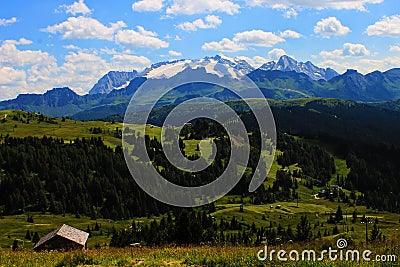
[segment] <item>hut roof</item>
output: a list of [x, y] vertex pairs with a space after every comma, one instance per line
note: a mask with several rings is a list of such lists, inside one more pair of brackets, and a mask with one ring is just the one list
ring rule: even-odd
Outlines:
[[54, 230], [43, 237], [35, 244], [34, 248], [36, 248], [40, 246], [49, 240], [55, 237], [55, 236], [59, 236], [72, 241], [83, 246], [85, 245], [89, 235], [88, 233], [75, 228], [64, 224], [62, 226], [55, 230]]

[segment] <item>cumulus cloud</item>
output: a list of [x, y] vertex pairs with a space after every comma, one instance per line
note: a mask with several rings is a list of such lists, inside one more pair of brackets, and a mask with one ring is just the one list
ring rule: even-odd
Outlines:
[[64, 58], [64, 63], [61, 65], [56, 65], [48, 69], [40, 68], [31, 68], [28, 72], [29, 75], [27, 80], [30, 85], [35, 88], [40, 88], [44, 91], [50, 88], [57, 87], [67, 86], [77, 92], [83, 93], [88, 91], [98, 80], [101, 77], [110, 70], [132, 71], [134, 69], [139, 70], [150, 64], [150, 60], [143, 56], [139, 56], [123, 53], [115, 52], [108, 61], [101, 57], [95, 53], [91, 53], [80, 51], [70, 51]]
[[18, 40], [5, 40], [0, 45], [0, 99], [8, 99], [16, 97], [19, 93], [42, 93], [51, 88], [68, 86], [76, 92], [81, 94], [87, 92], [97, 80], [111, 69], [130, 71], [134, 69], [140, 70], [151, 63], [149, 59], [143, 56], [132, 55], [128, 49], [122, 52], [116, 52], [115, 49], [107, 49], [111, 57], [107, 60], [101, 57], [95, 52], [90, 52], [73, 45], [68, 45], [64, 48], [70, 50], [64, 58], [62, 64], [59, 64], [54, 56], [40, 50], [20, 49], [19, 45], [27, 45], [33, 43], [29, 40], [22, 38]]
[[5, 99], [13, 98], [14, 97], [21, 93], [32, 92], [38, 92], [35, 88], [31, 88], [26, 81], [28, 77], [24, 68], [38, 68], [36, 69], [52, 67], [56, 62], [55, 58], [47, 53], [40, 50], [21, 50], [16, 46], [21, 45], [28, 45], [32, 43], [32, 41], [22, 38], [18, 40], [6, 40], [1, 43], [0, 48], [0, 98]]
[[396, 45], [392, 45], [391, 47], [390, 45], [390, 51], [393, 52], [400, 52], [400, 46]]
[[243, 56], [239, 56], [236, 58], [243, 60], [244, 60], [252, 66], [252, 67], [257, 68], [264, 64], [264, 63], [268, 62], [268, 59], [266, 57], [258, 56], [251, 57]]
[[208, 13], [216, 12], [225, 13], [231, 15], [235, 14], [239, 12], [240, 5], [229, 0], [203, 0], [199, 1], [193, 0], [173, 0], [172, 5], [168, 7], [166, 13], [169, 15], [176, 15], [181, 14], [190, 15]]
[[179, 57], [183, 55], [181, 54], [183, 53], [179, 52], [173, 50], [169, 50], [168, 54], [171, 56]]
[[198, 19], [192, 22], [184, 22], [180, 24], [179, 23], [176, 27], [185, 31], [197, 31], [197, 29], [204, 29], [215, 28], [221, 24], [222, 20], [218, 16], [212, 15], [207, 15], [204, 20], [202, 19]]
[[293, 17], [297, 17], [298, 13], [294, 8], [289, 8], [285, 10], [283, 14], [284, 17], [288, 19], [289, 19]]
[[162, 10], [163, 6], [163, 0], [139, 0], [141, 1], [134, 2], [132, 5], [132, 7], [133, 11], [142, 12], [150, 11], [155, 12], [153, 11], [158, 11]]
[[319, 1], [309, 0], [302, 1], [296, 0], [246, 0], [247, 5], [252, 6], [262, 6], [271, 8], [276, 9], [314, 9], [321, 10], [325, 9], [348, 10], [352, 10], [367, 11], [366, 4], [376, 4], [383, 3], [385, 0], [317, 0]]
[[19, 70], [9, 67], [0, 67], [0, 99], [9, 99], [13, 98], [20, 93], [26, 93], [28, 88], [27, 84], [26, 83], [26, 75], [25, 71], [21, 70]]
[[208, 50], [224, 52], [235, 52], [244, 50], [248, 49], [242, 44], [239, 44], [227, 38], [223, 38], [221, 41], [217, 42], [215, 41], [206, 43], [202, 45], [202, 49], [204, 50]]
[[276, 48], [272, 49], [272, 50], [268, 52], [268, 56], [271, 60], [275, 61], [279, 60], [281, 56], [286, 55], [287, 55], [286, 51], [282, 49]]
[[364, 46], [366, 45], [360, 44], [346, 43], [343, 45], [343, 49], [341, 49], [330, 51], [321, 51], [320, 55], [325, 58], [331, 58], [350, 57], [357, 57], [368, 56], [371, 54], [369, 50]]
[[27, 45], [32, 44], [32, 41], [24, 38], [20, 38], [19, 40], [6, 40], [2, 43], [4, 44], [19, 45]]
[[116, 43], [126, 45], [130, 47], [139, 48], [147, 48], [154, 49], [167, 48], [169, 45], [169, 43], [158, 38], [157, 33], [145, 30], [142, 26], [137, 26], [137, 31], [131, 30], [121, 30], [116, 33], [115, 38]]
[[334, 69], [340, 73], [346, 72], [346, 69], [357, 69], [361, 73], [365, 74], [370, 73], [376, 70], [384, 71], [400, 66], [400, 57], [386, 57], [388, 58], [376, 59], [367, 59], [363, 58], [356, 60], [332, 60], [332, 59], [320, 62], [317, 62], [317, 65], [325, 68], [329, 67]]
[[85, 15], [93, 13], [92, 12], [92, 10], [88, 8], [88, 7], [84, 2], [84, 0], [80, 0], [76, 2], [75, 2], [71, 5], [63, 5], [59, 7], [60, 9], [65, 10], [65, 11], [67, 14], [71, 14], [75, 16], [77, 14], [81, 14]]
[[143, 56], [139, 56], [127, 54], [117, 54], [112, 56], [110, 63], [111, 69], [114, 69], [122, 71], [127, 71], [138, 70], [142, 69], [147, 66], [150, 65], [151, 62], [147, 57]]
[[54, 87], [59, 87], [68, 86], [76, 92], [81, 94], [87, 92], [98, 80], [101, 77], [110, 70], [132, 71], [134, 69], [139, 70], [150, 64], [150, 60], [146, 57], [133, 55], [122, 52], [113, 54], [109, 60], [104, 59], [95, 53], [91, 53], [82, 51], [70, 51], [64, 58], [64, 63], [60, 65], [47, 66], [41, 67], [34, 66], [28, 70], [27, 82], [31, 88], [35, 88], [42, 92]]
[[299, 33], [295, 31], [291, 30], [286, 30], [280, 33], [280, 37], [287, 39], [285, 38], [290, 38], [297, 39], [302, 37], [303, 36]]
[[44, 91], [53, 87], [58, 87], [67, 86], [78, 92], [82, 92], [92, 87], [95, 82], [105, 73], [109, 70], [109, 64], [102, 58], [95, 54], [78, 51], [79, 52], [69, 52], [64, 58], [64, 62], [61, 66], [56, 65], [50, 68], [33, 68], [29, 69], [28, 74], [29, 75], [27, 80], [30, 85], [35, 88], [40, 88]]
[[202, 49], [205, 50], [210, 50], [224, 52], [235, 52], [245, 50], [247, 50], [249, 46], [264, 47], [271, 47], [276, 44], [285, 41], [283, 38], [271, 32], [267, 32], [260, 30], [253, 30], [249, 31], [240, 32], [235, 34], [233, 39], [231, 40], [227, 38], [223, 38], [221, 41], [217, 42], [216, 41], [203, 44]]
[[15, 67], [22, 67], [30, 65], [38, 64], [43, 65], [50, 65], [54, 63], [56, 59], [52, 56], [47, 53], [40, 50], [19, 50], [16, 45], [27, 45], [32, 43], [31, 41], [24, 38], [22, 38], [18, 40], [5, 40], [0, 46], [0, 66]]
[[250, 46], [266, 47], [270, 47], [278, 43], [286, 41], [283, 38], [271, 32], [267, 32], [260, 30], [250, 30], [252, 31], [247, 31], [236, 33], [233, 39], [235, 42]]
[[14, 23], [17, 22], [17, 18], [15, 17], [13, 17], [9, 19], [0, 18], [0, 26], [6, 26]]
[[126, 24], [122, 21], [118, 21], [115, 23], [111, 23], [109, 27], [106, 26], [97, 20], [89, 17], [80, 16], [78, 17], [70, 17], [65, 21], [46, 28], [41, 30], [54, 34], [60, 33], [63, 39], [92, 39], [113, 40], [115, 32], [122, 28], [126, 27]]
[[317, 22], [316, 26], [314, 27], [314, 31], [317, 35], [318, 34], [324, 38], [329, 38], [333, 36], [342, 36], [346, 35], [350, 32], [351, 32], [350, 28], [343, 25], [342, 24], [336, 17], [328, 17], [330, 18], [325, 18]]
[[366, 33], [370, 36], [383, 36], [397, 38], [395, 37], [400, 37], [400, 15], [394, 15], [389, 17], [385, 16], [380, 20], [374, 24], [367, 27]]
[[66, 49], [69, 50], [81, 50], [81, 48], [77, 46], [70, 44], [71, 45], [66, 45], [62, 47]]

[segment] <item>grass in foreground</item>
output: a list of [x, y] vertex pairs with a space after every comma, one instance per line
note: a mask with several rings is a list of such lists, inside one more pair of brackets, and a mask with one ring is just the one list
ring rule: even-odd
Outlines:
[[[201, 246], [197, 247], [176, 247], [154, 248], [135, 248], [119, 249], [107, 248], [84, 251], [66, 252], [14, 252], [7, 250], [0, 250], [0, 266], [234, 266], [341, 266], [397, 266], [398, 262], [390, 262], [380, 263], [375, 261], [367, 262], [362, 261], [358, 262], [334, 261], [325, 260], [320, 262], [305, 261], [295, 262], [289, 261], [285, 263], [281, 262], [276, 259], [272, 262], [267, 259], [266, 261], [260, 261], [257, 257], [257, 252], [264, 247], [235, 247], [231, 246], [225, 247], [218, 247]], [[373, 259], [377, 254], [386, 255], [391, 254], [400, 255], [399, 241], [395, 241], [384, 244], [352, 248], [362, 251], [366, 249], [373, 251]], [[283, 249], [289, 252], [294, 249], [300, 251], [307, 249], [314, 249], [320, 252], [320, 245], [314, 247], [314, 244], [305, 245], [297, 244], [293, 244], [280, 247], [270, 247], [269, 251], [273, 249], [278, 250]], [[325, 244], [333, 247], [336, 248], [333, 244]]]

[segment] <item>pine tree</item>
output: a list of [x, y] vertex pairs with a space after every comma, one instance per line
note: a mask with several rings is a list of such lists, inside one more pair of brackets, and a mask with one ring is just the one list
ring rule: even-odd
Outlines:
[[301, 220], [299, 224], [297, 226], [297, 230], [296, 237], [298, 241], [310, 241], [312, 237], [311, 225], [310, 224], [306, 216], [301, 216]]
[[339, 205], [335, 215], [335, 218], [336, 222], [339, 222], [343, 220], [343, 213], [340, 205]]
[[370, 240], [373, 241], [380, 240], [382, 235], [378, 226], [378, 223], [377, 218], [374, 223], [373, 230], [372, 228]]
[[27, 230], [25, 237], [25, 239], [30, 240], [31, 240], [31, 235], [29, 230]]
[[35, 232], [32, 238], [32, 241], [35, 245], [38, 241], [39, 243], [40, 238], [38, 232]]

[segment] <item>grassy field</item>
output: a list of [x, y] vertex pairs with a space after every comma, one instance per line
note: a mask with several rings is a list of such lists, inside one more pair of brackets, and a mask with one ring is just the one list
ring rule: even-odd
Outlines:
[[[132, 220], [116, 221], [102, 219], [92, 220], [87, 217], [76, 218], [72, 215], [55, 215], [39, 213], [31, 213], [34, 223], [27, 223], [28, 214], [0, 217], [0, 266], [75, 266], [79, 265], [124, 266], [267, 266], [273, 264], [266, 262], [260, 262], [255, 255], [260, 248], [252, 247], [222, 247], [146, 248], [114, 249], [108, 248], [112, 231], [130, 227]], [[384, 254], [393, 253], [400, 256], [399, 245], [400, 237], [400, 215], [368, 209], [364, 206], [354, 206], [314, 197], [320, 188], [316, 187], [310, 189], [299, 183], [299, 201], [275, 203], [271, 205], [253, 205], [248, 197], [226, 196], [215, 203], [216, 210], [212, 215], [218, 220], [223, 218], [229, 221], [234, 216], [245, 228], [253, 223], [257, 226], [272, 227], [276, 228], [280, 225], [285, 228], [291, 226], [294, 231], [302, 215], [306, 215], [313, 229], [314, 234], [320, 231], [323, 236], [310, 245], [300, 244], [287, 244], [278, 249], [304, 249], [310, 246], [317, 249], [334, 244], [338, 238], [343, 237], [352, 241], [357, 248], [365, 248], [365, 224], [360, 223], [361, 216], [365, 215], [373, 220], [378, 219], [380, 229], [387, 242], [374, 244], [374, 252]], [[94, 121], [84, 122], [61, 118], [41, 120], [39, 114], [16, 111], [0, 111], [0, 136], [8, 135], [16, 137], [35, 136], [40, 137], [44, 135], [62, 138], [67, 142], [76, 138], [101, 137], [106, 145], [113, 147], [121, 144], [121, 140], [116, 134], [124, 126], [120, 123]], [[88, 241], [88, 251], [67, 253], [55, 252], [32, 253], [33, 242], [25, 238], [27, 230], [31, 233], [38, 232], [41, 237], [64, 223], [86, 231], [89, 227], [91, 234]], [[201, 154], [207, 158], [211, 155], [212, 147], [208, 141], [185, 140], [185, 151], [188, 155]], [[340, 234], [324, 236], [325, 229], [332, 232], [334, 225], [326, 223], [331, 213], [335, 213], [340, 204], [345, 220], [337, 225]], [[345, 160], [332, 155], [335, 161], [336, 171], [340, 176], [346, 176], [349, 172]], [[265, 187], [272, 185], [277, 171], [282, 167], [274, 160]], [[160, 135], [161, 128], [148, 125], [145, 132], [152, 137]], [[146, 223], [159, 217], [135, 218], [136, 222]], [[11, 247], [14, 240], [18, 240], [20, 251], [12, 252]], [[370, 264], [352, 265], [345, 263], [337, 263], [333, 266], [374, 266]], [[358, 214], [358, 221], [352, 224], [351, 219], [354, 209]], [[312, 266], [332, 266], [331, 262], [312, 263]], [[289, 263], [285, 266], [310, 266], [306, 263]], [[94, 134], [89, 129], [100, 128], [102, 133]], [[295, 164], [288, 167], [291, 171], [300, 168]], [[336, 184], [336, 174], [330, 180], [330, 184]], [[139, 126], [131, 126], [136, 133], [140, 132]], [[97, 222], [100, 230], [94, 230]], [[369, 233], [372, 229], [372, 224], [370, 224]], [[243, 204], [243, 212], [239, 209]], [[199, 144], [200, 151], [196, 148]], [[381, 266], [375, 262], [375, 266]]]
[[[345, 261], [331, 261], [326, 258], [322, 261], [289, 261], [285, 262], [279, 261], [275, 256], [273, 262], [268, 259], [264, 261], [259, 260], [257, 256], [258, 251], [265, 250], [265, 247], [243, 247], [239, 246], [217, 247], [199, 246], [201, 247], [172, 247], [150, 248], [133, 248], [119, 249], [105, 248], [86, 251], [66, 252], [16, 252], [0, 250], [0, 266], [101, 266], [214, 266], [224, 266], [228, 267], [243, 266], [312, 266], [316, 267], [335, 266], [397, 266], [398, 262], [388, 262], [382, 263], [375, 261], [368, 262], [361, 260], [359, 262]], [[399, 243], [397, 239], [397, 243], [393, 242], [388, 243], [377, 246], [359, 246], [351, 249], [357, 249], [362, 252], [367, 249], [372, 251], [371, 259], [374, 259], [376, 255], [400, 255]], [[320, 245], [312, 244], [293, 244], [291, 245], [276, 247], [269, 247], [267, 251], [278, 250], [282, 249], [288, 252], [292, 250], [296, 250], [301, 252], [305, 249], [314, 249], [319, 257]], [[324, 245], [335, 248], [334, 244], [327, 243]]]
[[[49, 121], [40, 121], [39, 119], [40, 115], [38, 114], [21, 111], [11, 111], [0, 111], [0, 134], [3, 136], [7, 135], [14, 137], [20, 137], [33, 136], [37, 137], [50, 136], [57, 138], [63, 138], [67, 142], [76, 138], [81, 138], [83, 137], [88, 138], [101, 136], [105, 144], [111, 147], [114, 147], [121, 144], [121, 139], [115, 137], [114, 135], [117, 129], [122, 130], [122, 123], [116, 123], [96, 121], [91, 121], [85, 122], [59, 118], [53, 118]], [[93, 134], [88, 130], [91, 128], [97, 128], [98, 126], [102, 130], [102, 134]], [[29, 119], [29, 124], [26, 123]]]

